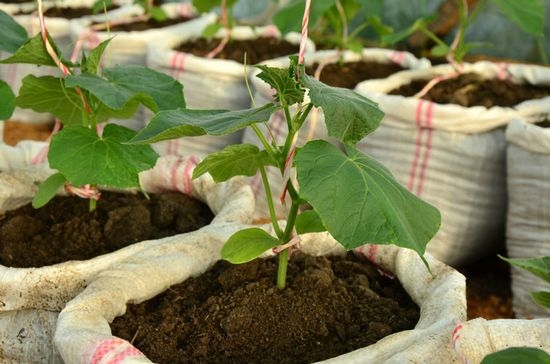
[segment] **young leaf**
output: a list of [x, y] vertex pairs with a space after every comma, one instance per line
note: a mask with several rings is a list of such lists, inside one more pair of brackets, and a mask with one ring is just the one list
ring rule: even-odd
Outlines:
[[378, 127], [384, 115], [384, 113], [378, 108], [377, 104], [353, 91], [349, 89], [327, 86], [314, 78], [301, 72], [301, 80], [305, 87], [309, 89], [309, 96], [314, 106], [322, 108], [325, 116], [325, 121], [328, 131], [328, 135], [336, 138], [346, 144], [355, 144]]
[[[12, 56], [5, 59], [0, 62], [4, 64], [17, 63], [31, 64], [45, 66], [51, 66], [56, 67], [55, 63], [47, 52], [40, 32], [38, 34], [24, 43]], [[57, 49], [53, 40], [49, 38], [54, 49], [58, 55], [62, 55]]]
[[498, 256], [508, 263], [526, 270], [537, 276], [550, 283], [550, 256], [540, 257], [536, 258], [514, 259], [504, 257], [500, 255]]
[[248, 262], [258, 257], [268, 250], [273, 248], [281, 244], [280, 241], [263, 230], [258, 228], [250, 228], [239, 231], [231, 236], [222, 248], [221, 253], [222, 258], [234, 264], [239, 264]]
[[102, 56], [106, 48], [109, 44], [112, 39], [113, 38], [109, 38], [98, 45], [92, 49], [89, 53], [87, 57], [83, 57], [82, 63], [81, 65], [81, 69], [83, 73], [97, 74], [98, 72]]
[[305, 210], [301, 214], [297, 216], [295, 227], [298, 234], [310, 233], [317, 232], [322, 232], [328, 230], [324, 226], [320, 217], [314, 210]]
[[517, 24], [526, 32], [535, 36], [542, 36], [544, 33], [544, 5], [542, 0], [516, 0], [512, 1], [506, 0], [492, 0], [493, 3], [511, 20]]
[[243, 110], [232, 111], [222, 110], [203, 110], [181, 109], [158, 112], [155, 116], [131, 141], [133, 143], [152, 143], [164, 140], [187, 136], [198, 136], [206, 134], [211, 135], [225, 135], [246, 127], [255, 123], [264, 122], [268, 121], [271, 114], [276, 108], [274, 104], [267, 104], [261, 107]]
[[14, 107], [14, 102], [15, 96], [9, 85], [4, 81], [0, 80], [0, 100], [2, 100], [0, 103], [0, 120], [9, 119], [13, 113]]
[[550, 355], [543, 350], [537, 348], [525, 347], [510, 347], [487, 355], [481, 362], [481, 364], [550, 364]]
[[256, 76], [268, 84], [278, 92], [274, 95], [274, 99], [279, 102], [284, 106], [286, 106], [302, 102], [305, 92], [294, 79], [293, 76], [289, 70], [279, 68], [275, 68], [263, 65], [255, 66], [263, 71]]
[[158, 156], [150, 146], [130, 145], [125, 143], [136, 133], [130, 129], [114, 124], [110, 124], [105, 127], [102, 136], [98, 136], [95, 131], [86, 127], [74, 126], [66, 126], [52, 138], [48, 156], [50, 167], [59, 170], [71, 184], [78, 186], [89, 184], [107, 185], [116, 188], [139, 187], [138, 173], [142, 171], [153, 167]]
[[49, 177], [40, 184], [37, 192], [32, 201], [32, 205], [34, 209], [39, 208], [45, 205], [55, 196], [58, 191], [67, 181], [65, 177], [60, 173], [55, 173]]
[[103, 70], [103, 74], [104, 78], [91, 74], [86, 73], [75, 76], [68, 76], [65, 83], [67, 87], [79, 87], [88, 91], [96, 97], [103, 103], [110, 108], [115, 109], [122, 109], [130, 100], [134, 99], [138, 100], [154, 112], [161, 110], [173, 109], [185, 106], [183, 95], [183, 86], [177, 81], [165, 74], [144, 67], [136, 66], [118, 66]]
[[550, 292], [546, 291], [539, 291], [535, 292], [532, 292], [531, 295], [534, 301], [541, 306], [550, 309]]
[[215, 182], [222, 182], [227, 180], [232, 177], [241, 175], [248, 176], [252, 176], [256, 174], [260, 166], [270, 164], [268, 154], [264, 151], [260, 151], [259, 148], [251, 144], [237, 144], [227, 146], [221, 151], [210, 154], [196, 166], [193, 172], [193, 178], [196, 178], [207, 172], [212, 176]]
[[308, 143], [297, 152], [295, 159], [300, 197], [308, 201], [319, 215], [328, 232], [347, 249], [352, 249], [366, 243], [383, 244], [393, 244], [414, 250], [420, 255], [424, 253], [426, 245], [439, 229], [441, 218], [438, 210], [415, 196], [399, 184], [387, 169], [374, 160], [352, 147], [346, 147], [347, 155], [334, 146], [325, 141], [313, 141]]
[[10, 53], [15, 53], [28, 39], [27, 33], [25, 29], [19, 24], [9, 15], [5, 11], [0, 10], [0, 34], [3, 34], [0, 38], [0, 51], [6, 51]]
[[22, 81], [22, 85], [15, 100], [15, 105], [22, 108], [29, 108], [38, 112], [50, 112], [59, 118], [65, 124], [75, 123], [82, 124], [82, 116], [84, 112], [84, 108], [78, 95], [74, 89], [68, 89], [64, 88], [62, 79], [50, 76], [37, 77], [33, 75], [28, 75]]

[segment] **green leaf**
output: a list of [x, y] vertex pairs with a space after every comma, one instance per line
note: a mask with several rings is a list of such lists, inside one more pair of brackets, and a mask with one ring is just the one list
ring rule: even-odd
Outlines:
[[13, 113], [15, 96], [9, 85], [4, 81], [0, 79], [0, 100], [2, 100], [0, 103], [0, 120], [9, 119]]
[[65, 176], [70, 183], [76, 186], [81, 186], [87, 184], [96, 184], [118, 188], [139, 187], [138, 173], [142, 171], [153, 167], [158, 156], [150, 146], [130, 145], [126, 143], [136, 132], [119, 125], [109, 124], [105, 128], [101, 137], [89, 128], [77, 126], [66, 126], [52, 138], [48, 156], [50, 167], [56, 169]]
[[293, 68], [287, 69], [275, 68], [263, 65], [255, 66], [263, 71], [256, 76], [268, 84], [278, 92], [274, 96], [275, 100], [279, 102], [284, 106], [286, 106], [303, 102], [304, 91], [295, 80], [291, 71]]
[[112, 39], [113, 38], [109, 38], [101, 43], [90, 51], [87, 58], [83, 57], [81, 68], [83, 73], [97, 74], [100, 66], [102, 56], [106, 48], [109, 44]]
[[103, 103], [110, 108], [115, 109], [122, 109], [130, 100], [134, 99], [138, 100], [151, 110], [155, 112], [162, 110], [173, 109], [185, 106], [183, 95], [183, 86], [177, 81], [165, 74], [144, 67], [126, 65], [128, 66], [119, 66], [103, 70], [103, 74], [104, 78], [91, 74], [72, 75], [67, 77], [66, 82], [66, 87], [79, 87], [88, 91], [96, 97]]
[[436, 19], [435, 15], [428, 16], [416, 19], [412, 25], [407, 28], [387, 34], [382, 35], [380, 39], [383, 45], [392, 45], [406, 39], [410, 36], [415, 32], [424, 28], [427, 28], [428, 24]]
[[325, 141], [311, 141], [298, 151], [295, 158], [300, 197], [308, 201], [319, 215], [329, 233], [347, 249], [351, 249], [366, 243], [381, 244], [392, 244], [415, 250], [419, 255], [423, 255], [426, 245], [439, 229], [441, 218], [438, 210], [415, 196], [397, 182], [388, 170], [374, 160], [352, 147], [346, 147], [347, 155], [334, 146]]
[[159, 22], [165, 21], [168, 17], [168, 16], [164, 10], [161, 7], [155, 6], [151, 8], [150, 13], [151, 17], [155, 20]]
[[[5, 64], [16, 63], [31, 64], [58, 67], [47, 52], [40, 32], [38, 34], [24, 43], [12, 56], [5, 59], [0, 62]], [[52, 39], [49, 38], [56, 53], [56, 54], [61, 55]]]
[[216, 22], [215, 23], [211, 23], [209, 24], [203, 29], [202, 36], [207, 39], [210, 39], [216, 35], [221, 28], [222, 30], [222, 26], [220, 23]]
[[550, 256], [532, 258], [518, 259], [513, 259], [504, 257], [500, 255], [498, 256], [508, 263], [526, 270], [535, 275], [541, 278], [546, 282], [550, 283]]
[[9, 15], [5, 11], [0, 10], [0, 34], [3, 34], [0, 38], [0, 51], [6, 51], [10, 53], [15, 53], [28, 39], [27, 33], [25, 29], [19, 24]]
[[268, 121], [271, 114], [276, 108], [273, 104], [267, 104], [261, 107], [243, 110], [232, 111], [222, 110], [203, 110], [181, 109], [158, 112], [143, 130], [142, 130], [130, 141], [133, 143], [152, 143], [164, 140], [188, 136], [198, 136], [206, 134], [211, 135], [223, 135], [231, 133], [255, 123], [264, 122]]
[[502, 12], [509, 19], [517, 24], [526, 32], [535, 36], [540, 36], [544, 35], [544, 19], [545, 15], [544, 13], [545, 9], [542, 0], [516, 0], [512, 1], [508, 0], [491, 0]]
[[32, 206], [36, 209], [41, 207], [47, 204], [56, 194], [59, 190], [67, 181], [65, 177], [60, 173], [55, 173], [49, 177], [40, 184], [37, 192], [35, 196], [32, 201]]
[[210, 154], [196, 166], [193, 172], [193, 178], [197, 178], [203, 174], [208, 172], [213, 178], [215, 182], [222, 182], [227, 180], [232, 177], [240, 175], [248, 176], [252, 176], [256, 174], [261, 165], [270, 164], [268, 154], [264, 151], [260, 151], [259, 148], [251, 144], [236, 144], [227, 146], [221, 151]]
[[329, 136], [334, 137], [347, 144], [355, 144], [378, 127], [384, 115], [384, 113], [378, 108], [377, 104], [353, 91], [349, 89], [327, 86], [314, 78], [302, 72], [301, 79], [305, 87], [309, 89], [309, 96], [314, 106], [323, 108], [325, 120]]
[[320, 217], [315, 210], [305, 210], [301, 214], [297, 216], [295, 227], [298, 234], [312, 233], [317, 232], [322, 232], [327, 230], [324, 225]]
[[239, 231], [231, 236], [222, 248], [221, 253], [222, 259], [226, 260], [234, 264], [240, 264], [248, 262], [258, 257], [268, 250], [273, 248], [281, 244], [278, 239], [270, 235], [264, 230], [257, 228], [250, 228]]
[[92, 8], [93, 14], [96, 14], [104, 12], [107, 9], [113, 5], [113, 2], [110, 0], [96, 0], [93, 4]]
[[504, 349], [488, 355], [481, 361], [481, 364], [550, 364], [550, 355], [541, 349], [526, 347], [509, 347], [511, 348]]
[[83, 120], [83, 116], [85, 112], [82, 102], [74, 89], [67, 89], [63, 87], [63, 80], [59, 78], [48, 76], [37, 77], [33, 75], [28, 75], [22, 81], [22, 85], [15, 100], [16, 106], [23, 108], [29, 108], [38, 112], [50, 112], [59, 118], [63, 124], [69, 124], [74, 123], [81, 124]]
[[544, 291], [539, 291], [535, 292], [532, 292], [531, 295], [534, 301], [541, 306], [550, 309], [550, 292]]

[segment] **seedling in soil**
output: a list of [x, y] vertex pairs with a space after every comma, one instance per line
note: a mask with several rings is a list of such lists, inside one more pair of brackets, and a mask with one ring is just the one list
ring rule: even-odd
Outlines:
[[402, 40], [407, 38], [415, 32], [420, 31], [430, 38], [436, 45], [430, 50], [433, 57], [445, 57], [447, 61], [455, 70], [451, 74], [437, 77], [415, 96], [422, 97], [437, 83], [444, 79], [455, 78], [463, 72], [462, 64], [465, 56], [473, 49], [491, 45], [484, 43], [475, 42], [469, 43], [465, 42], [465, 34], [467, 29], [477, 17], [480, 11], [488, 1], [496, 5], [507, 18], [520, 26], [523, 31], [542, 39], [544, 22], [544, 7], [542, 0], [524, 1], [490, 0], [482, 0], [469, 12], [468, 0], [457, 0], [459, 19], [458, 28], [451, 44], [449, 45], [430, 30], [429, 25], [435, 18], [431, 16], [418, 19], [409, 27], [403, 30], [383, 36], [381, 41], [388, 45], [397, 43]]
[[23, 79], [19, 93], [15, 99], [15, 106], [53, 114], [61, 124], [61, 130], [52, 136], [48, 154], [49, 167], [58, 171], [42, 183], [32, 205], [37, 208], [46, 204], [63, 185], [70, 192], [90, 199], [90, 209], [93, 210], [100, 195], [97, 187], [126, 188], [139, 188], [139, 172], [153, 167], [158, 156], [150, 146], [126, 144], [136, 133], [125, 126], [113, 124], [102, 125], [111, 118], [126, 119], [134, 116], [139, 105], [143, 105], [154, 112], [184, 106], [183, 89], [182, 85], [167, 75], [143, 67], [133, 66], [122, 66], [100, 69], [101, 57], [109, 42], [103, 42], [87, 54], [83, 54], [79, 63], [66, 60], [58, 50], [53, 40], [49, 37], [39, 1], [38, 5], [42, 32], [30, 39], [22, 36], [22, 28], [8, 16], [1, 14], [2, 27], [19, 36], [0, 39], [0, 49], [15, 50], [14, 54], [0, 62], [4, 64], [13, 63], [27, 63], [45, 67], [56, 67], [62, 72], [60, 76], [35, 76], [30, 74]]
[[[383, 115], [376, 104], [349, 89], [330, 87], [307, 75], [304, 68], [304, 52], [307, 35], [307, 19], [306, 15], [300, 57], [291, 57], [288, 69], [273, 68], [263, 65], [256, 66], [261, 71], [257, 76], [276, 91], [272, 102], [260, 107], [237, 111], [180, 109], [160, 112], [132, 139], [131, 143], [150, 143], [175, 138], [208, 134], [218, 136], [228, 134], [247, 127], [251, 127], [261, 142], [263, 149], [251, 144], [230, 145], [221, 151], [210, 154], [194, 169], [193, 178], [208, 172], [216, 182], [222, 182], [239, 175], [250, 176], [261, 173], [275, 237], [260, 228], [247, 228], [232, 235], [221, 250], [222, 257], [233, 263], [245, 263], [258, 257], [269, 250], [274, 250], [279, 256], [278, 288], [283, 289], [286, 283], [286, 271], [290, 248], [298, 242], [302, 233], [327, 231], [348, 250], [367, 243], [392, 244], [412, 249], [422, 257], [428, 242], [440, 227], [440, 215], [438, 210], [415, 196], [397, 182], [386, 168], [356, 148], [356, 143], [378, 128]], [[295, 146], [296, 138], [313, 107], [320, 107], [324, 111], [328, 135], [342, 143], [342, 149], [324, 140], [311, 140], [302, 147]], [[284, 227], [275, 212], [275, 202], [266, 170], [268, 166], [276, 167], [285, 180], [284, 190], [291, 200]], [[286, 118], [287, 136], [283, 144], [278, 145], [265, 138], [257, 123], [266, 123], [272, 114], [281, 110]], [[301, 212], [306, 205], [311, 208]]]
[[219, 6], [221, 13], [218, 21], [208, 25], [203, 32], [203, 36], [207, 39], [212, 38], [221, 28], [225, 29], [225, 33], [218, 46], [207, 55], [208, 58], [213, 58], [221, 52], [229, 41], [231, 37], [231, 33], [235, 22], [233, 15], [233, 6], [239, 0], [193, 0], [192, 2], [194, 7], [201, 13], [206, 13], [211, 11], [215, 8]]

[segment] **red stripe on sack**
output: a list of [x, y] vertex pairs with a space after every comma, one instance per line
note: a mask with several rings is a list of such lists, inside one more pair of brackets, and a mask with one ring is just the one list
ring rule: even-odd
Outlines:
[[171, 171], [171, 185], [173, 190], [177, 191], [181, 191], [179, 187], [178, 186], [178, 169], [180, 168], [182, 161], [181, 159], [177, 159], [173, 164]]
[[464, 325], [460, 324], [453, 329], [452, 336], [452, 342], [453, 348], [456, 348], [456, 345], [460, 338], [460, 330], [464, 327], [462, 326]]
[[432, 136], [433, 132], [432, 125], [433, 113], [434, 103], [429, 101], [425, 111], [425, 127], [422, 127], [422, 129], [426, 130], [427, 135], [424, 147], [425, 147], [423, 159], [421, 165], [420, 180], [419, 178], [416, 195], [421, 196], [423, 189], [424, 182], [432, 147]]
[[172, 55], [170, 63], [171, 63], [172, 75], [173, 78], [178, 79], [181, 74], [185, 69], [185, 54], [181, 52], [173, 52]]
[[109, 360], [109, 364], [119, 364], [123, 362], [126, 358], [133, 357], [145, 357], [145, 355], [133, 346], [130, 346], [117, 355], [110, 361]]
[[497, 78], [500, 80], [505, 80], [510, 78], [509, 68], [509, 64], [504, 62], [500, 62], [498, 63], [497, 64], [498, 70], [497, 74]]
[[394, 63], [399, 65], [402, 66], [405, 57], [405, 53], [400, 51], [394, 51], [390, 56], [390, 60]]
[[378, 245], [374, 244], [372, 244], [368, 246], [367, 254], [366, 255], [367, 259], [371, 262], [376, 263], [376, 258], [378, 251]]
[[123, 339], [112, 338], [114, 339], [108, 339], [101, 342], [96, 348], [92, 356], [90, 363], [93, 364], [99, 364], [106, 355], [118, 347], [126, 343]]
[[192, 172], [193, 170], [196, 166], [198, 161], [194, 155], [191, 155], [187, 161], [185, 165], [183, 177], [184, 187], [184, 193], [190, 196], [194, 195], [193, 194], [192, 185]]
[[421, 126], [422, 108], [424, 103], [424, 99], [419, 99], [418, 102], [415, 115], [415, 123], [417, 127], [417, 135], [415, 145], [415, 149], [413, 157], [409, 174], [409, 178], [408, 187], [409, 191], [412, 191], [415, 183], [416, 171], [422, 143], [422, 139], [423, 129]]

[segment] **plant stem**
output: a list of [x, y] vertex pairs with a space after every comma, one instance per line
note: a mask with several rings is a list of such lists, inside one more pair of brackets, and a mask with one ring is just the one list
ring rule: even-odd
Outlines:
[[277, 221], [277, 216], [275, 212], [272, 195], [270, 186], [268, 178], [266, 172], [265, 168], [262, 164], [259, 169], [260, 169], [260, 173], [262, 178], [262, 183], [263, 183], [267, 201], [268, 205], [269, 212], [272, 224], [273, 227], [278, 238], [282, 240], [283, 236], [283, 232], [280, 227]]
[[[299, 198], [298, 194], [293, 185], [291, 179], [287, 183], [287, 188], [292, 200], [292, 204], [287, 220], [287, 224], [281, 240], [285, 242], [289, 241], [296, 222], [296, 218], [298, 214], [299, 204]], [[277, 279], [277, 287], [281, 290], [285, 289], [286, 283], [286, 279], [288, 264], [288, 259], [289, 257], [288, 252], [289, 248], [282, 250], [279, 254], [279, 259]]]

